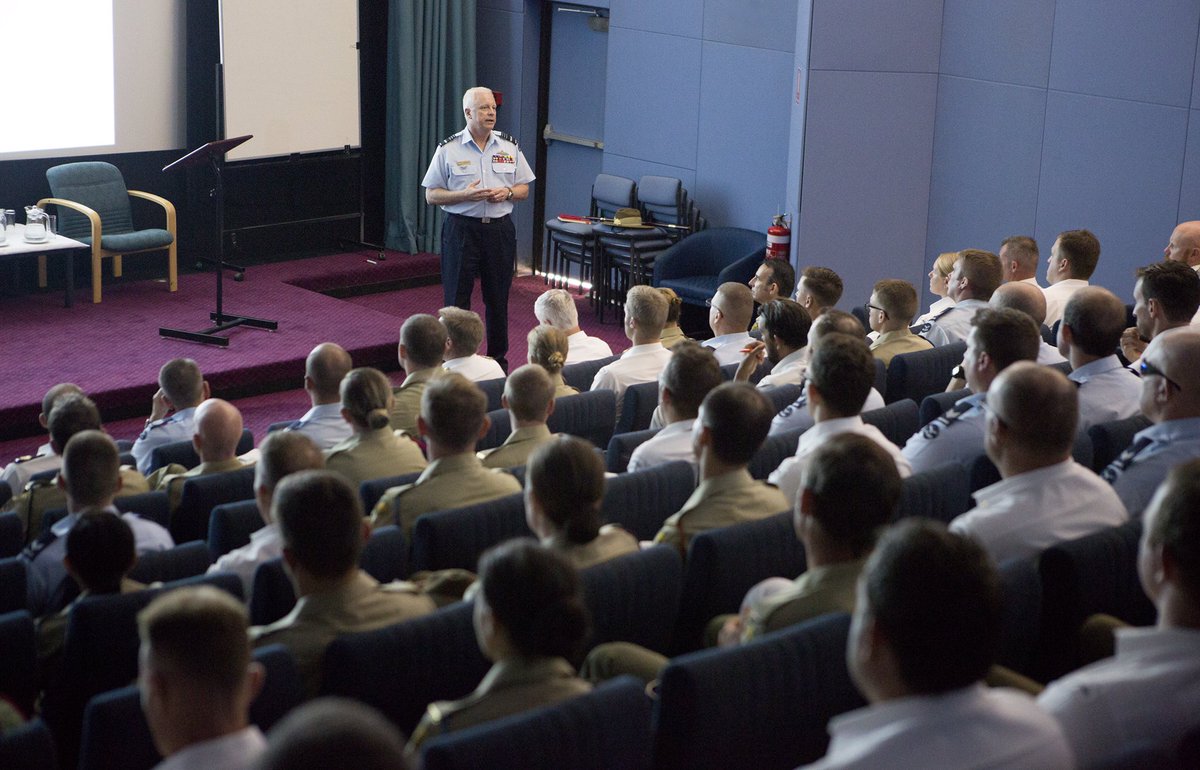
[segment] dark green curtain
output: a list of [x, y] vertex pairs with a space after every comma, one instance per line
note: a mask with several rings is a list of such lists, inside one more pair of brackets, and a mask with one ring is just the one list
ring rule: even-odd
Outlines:
[[467, 88], [476, 85], [476, 0], [390, 0], [389, 11], [386, 136], [385, 243], [388, 248], [411, 252], [438, 252], [442, 215], [439, 208], [426, 205], [421, 181], [438, 142], [465, 126], [460, 99]]

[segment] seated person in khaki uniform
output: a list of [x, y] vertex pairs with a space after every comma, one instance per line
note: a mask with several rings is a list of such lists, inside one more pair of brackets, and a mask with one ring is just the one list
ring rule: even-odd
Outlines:
[[389, 418], [393, 400], [390, 384], [385, 375], [377, 369], [366, 367], [352, 370], [343, 380], [341, 386], [342, 416], [351, 426], [353, 433], [351, 437], [337, 444], [325, 453], [327, 469], [341, 473], [356, 489], [362, 481], [417, 472], [426, 467], [426, 460], [416, 442], [403, 433], [393, 430]]
[[561, 555], [527, 539], [512, 539], [489, 550], [480, 558], [480, 589], [474, 600], [474, 626], [479, 647], [494, 664], [473, 693], [458, 701], [432, 703], [413, 733], [408, 749], [413, 760], [423, 743], [433, 736], [459, 730], [587, 693], [592, 687], [578, 676], [568, 660], [578, 653], [586, 637], [589, 623], [577, 572]]
[[324, 455], [308, 435], [295, 431], [276, 431], [269, 434], [259, 446], [259, 458], [255, 465], [254, 494], [257, 507], [265, 526], [251, 534], [249, 543], [220, 556], [206, 571], [210, 574], [217, 572], [232, 572], [241, 578], [243, 585], [243, 596], [250, 597], [252, 589], [254, 573], [259, 565], [282, 555], [283, 544], [278, 524], [271, 518], [271, 508], [275, 488], [284, 477], [302, 470], [319, 470], [325, 468]]
[[397, 582], [381, 585], [358, 567], [360, 553], [368, 533], [357, 492], [339, 474], [327, 471], [301, 471], [285, 477], [276, 488], [271, 512], [282, 533], [284, 566], [299, 598], [294, 610], [272, 625], [251, 627], [250, 634], [256, 647], [277, 643], [285, 645], [296, 661], [306, 693], [312, 697], [319, 690], [321, 661], [327, 644], [341, 634], [372, 630], [431, 612], [435, 607], [431, 599], [416, 592], [412, 584]]
[[684, 333], [680, 326], [680, 320], [682, 309], [682, 300], [675, 291], [667, 287], [658, 287], [658, 291], [667, 299], [668, 303], [667, 319], [661, 335], [661, 340], [664, 347], [671, 350], [678, 344], [689, 339]]
[[545, 546], [559, 552], [580, 569], [638, 550], [638, 542], [634, 536], [616, 524], [601, 525], [600, 510], [605, 488], [604, 463], [591, 444], [579, 438], [559, 434], [536, 449], [529, 459], [526, 472], [525, 504], [527, 524]]
[[[750, 589], [742, 603], [741, 614], [715, 617], [708, 627], [707, 642], [729, 647], [830, 612], [852, 612], [855, 601], [855, 585], [874, 543], [876, 532], [893, 517], [901, 491], [901, 479], [890, 456], [871, 439], [853, 434], [838, 435], [817, 450], [805, 472], [801, 493], [793, 513], [793, 527], [806, 552], [807, 570], [794, 580], [778, 585], [782, 578], [768, 578]], [[600, 645], [589, 654], [581, 672], [594, 683], [629, 673], [648, 682], [657, 678], [669, 659], [631, 643], [618, 642]]]
[[528, 364], [519, 368], [509, 375], [501, 399], [503, 408], [507, 409], [513, 430], [501, 446], [477, 452], [478, 457], [486, 468], [511, 468], [525, 465], [530, 454], [538, 447], [551, 439], [551, 433], [546, 423], [554, 409], [554, 385], [549, 375], [540, 366]]
[[125, 577], [137, 561], [133, 531], [122, 518], [98, 512], [89, 512], [81, 515], [66, 537], [66, 546], [63, 564], [69, 576], [78, 584], [80, 591], [78, 597], [60, 611], [37, 619], [36, 643], [41, 681], [48, 682], [55, 678], [71, 608], [86, 596], [126, 593], [141, 590], [146, 586]]
[[[47, 442], [38, 448], [35, 454], [17, 458], [6, 466], [0, 474], [0, 482], [9, 485], [13, 497], [20, 495], [31, 478], [35, 474], [50, 470], [57, 470], [61, 465], [61, 456], [52, 449], [51, 444]], [[60, 397], [70, 394], [85, 395], [80, 387], [72, 383], [59, 383], [50, 388], [43, 397], [41, 411], [38, 418], [41, 428], [48, 432], [48, 419], [55, 403]]]
[[[91, 399], [81, 394], [70, 393], [55, 400], [47, 422], [50, 438], [51, 451], [61, 456], [67, 443], [72, 436], [85, 430], [102, 430], [98, 409]], [[33, 542], [42, 531], [42, 514], [46, 511], [66, 507], [67, 495], [59, 485], [57, 475], [53, 477], [36, 479], [28, 482], [23, 493], [9, 501], [5, 509], [17, 512], [25, 526], [25, 542]], [[120, 468], [121, 484], [117, 496], [142, 493], [150, 490], [147, 480], [131, 466]]]
[[418, 437], [417, 420], [419, 415], [421, 396], [427, 383], [442, 371], [441, 366], [447, 342], [447, 328], [432, 315], [426, 314], [417, 314], [407, 318], [401, 328], [398, 350], [398, 360], [407, 374], [401, 385], [393, 390], [394, 401], [390, 411], [390, 418], [392, 427], [413, 437]]
[[541, 366], [550, 376], [555, 388], [555, 398], [578, 394], [579, 390], [565, 383], [561, 373], [568, 359], [569, 341], [565, 332], [548, 325], [540, 325], [533, 328], [527, 336], [528, 363]]
[[425, 442], [430, 463], [414, 483], [387, 489], [371, 513], [371, 527], [399, 524], [408, 537], [417, 518], [427, 512], [451, 509], [483, 502], [519, 492], [522, 486], [512, 475], [500, 470], [484, 468], [474, 451], [475, 444], [486, 432], [490, 424], [486, 414], [486, 396], [478, 387], [461, 375], [449, 372], [429, 382], [422, 397], [419, 431]]
[[679, 511], [667, 518], [653, 542], [675, 546], [685, 557], [690, 538], [696, 533], [741, 522], [765, 518], [789, 509], [787, 500], [779, 490], [751, 477], [746, 467], [766, 438], [774, 412], [771, 401], [751, 384], [730, 382], [717, 386], [704, 398], [693, 428], [693, 448], [699, 464], [701, 482]]
[[868, 320], [871, 330], [880, 335], [870, 344], [870, 352], [887, 367], [895, 355], [930, 349], [933, 345], [928, 340], [912, 333], [909, 325], [918, 308], [918, 298], [914, 287], [906, 281], [895, 279], [885, 279], [876, 283], [867, 306]]
[[191, 470], [177, 464], [171, 464], [152, 473], [148, 480], [153, 489], [167, 491], [170, 510], [174, 511], [180, 503], [183, 485], [187, 479], [215, 473], [219, 473], [243, 468], [244, 464], [236, 455], [236, 449], [243, 430], [243, 419], [237, 407], [222, 399], [209, 398], [196, 408], [193, 424], [194, 430], [191, 441], [202, 463]]

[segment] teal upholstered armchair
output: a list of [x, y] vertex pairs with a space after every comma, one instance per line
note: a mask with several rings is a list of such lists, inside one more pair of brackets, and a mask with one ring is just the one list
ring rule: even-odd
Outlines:
[[[127, 189], [121, 171], [111, 164], [102, 162], [78, 162], [51, 167], [46, 173], [53, 197], [40, 200], [37, 205], [43, 208], [51, 204], [58, 206], [58, 234], [89, 244], [91, 248], [91, 267], [94, 304], [101, 302], [101, 262], [104, 257], [113, 257], [113, 277], [122, 276], [122, 255], [150, 251], [167, 250], [169, 291], [177, 291], [177, 259], [176, 212], [172, 203], [154, 194]], [[166, 217], [165, 228], [134, 230], [130, 197], [142, 198], [163, 207]], [[38, 258], [39, 286], [45, 287], [45, 256]]]

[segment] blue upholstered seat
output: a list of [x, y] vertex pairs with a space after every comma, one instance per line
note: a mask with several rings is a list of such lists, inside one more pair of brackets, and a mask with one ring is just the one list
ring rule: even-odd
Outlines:
[[203, 539], [207, 536], [212, 509], [218, 505], [241, 500], [253, 499], [254, 467], [247, 467], [236, 470], [210, 474], [189, 478], [183, 482], [179, 505], [171, 514], [169, 530], [177, 543]]
[[918, 425], [918, 417], [919, 411], [916, 403], [909, 399], [902, 399], [891, 403], [880, 409], [863, 412], [861, 416], [864, 423], [874, 426], [880, 430], [888, 440], [899, 447], [903, 446], [911, 435], [916, 432]]
[[1086, 431], [1091, 440], [1093, 448], [1092, 468], [1099, 472], [1120, 455], [1132, 442], [1134, 435], [1151, 424], [1147, 417], [1139, 414], [1125, 419], [1093, 425]]
[[618, 359], [618, 355], [576, 363], [569, 362], [563, 369], [562, 373], [564, 382], [582, 392], [588, 391], [597, 372], [604, 366]]
[[622, 473], [626, 471], [632, 454], [637, 447], [654, 437], [658, 433], [658, 429], [648, 429], [637, 431], [613, 434], [606, 451], [606, 471], [614, 473]]
[[969, 473], [958, 463], [950, 463], [914, 475], [902, 480], [900, 500], [896, 518], [922, 517], [948, 523], [955, 517], [970, 509], [972, 505]]
[[34, 620], [24, 609], [0, 614], [0, 692], [12, 700], [13, 704], [27, 714], [32, 713], [37, 690], [37, 651]]
[[970, 389], [965, 388], [954, 391], [930, 394], [920, 401], [919, 422], [922, 427], [940, 417], [961, 399], [971, 395]]
[[28, 601], [25, 563], [17, 557], [0, 559], [0, 613], [5, 613], [25, 609]]
[[364, 511], [369, 515], [384, 493], [390, 488], [415, 482], [422, 472], [415, 472], [408, 474], [364, 481], [360, 483], [359, 492], [364, 507]]
[[963, 341], [916, 352], [895, 355], [888, 367], [886, 377], [885, 402], [889, 403], [908, 398], [919, 404], [926, 396], [944, 391], [950, 378], [951, 370], [962, 361], [967, 346]]
[[520, 493], [460, 508], [428, 513], [418, 517], [413, 527], [411, 557], [413, 571], [459, 568], [475, 571], [479, 556], [490, 547], [508, 538], [533, 535], [526, 524], [523, 497]]
[[210, 555], [214, 561], [229, 552], [248, 544], [253, 533], [264, 526], [262, 515], [255, 500], [243, 500], [214, 506], [210, 516], [207, 540]]
[[743, 228], [723, 227], [706, 229], [681, 240], [656, 258], [654, 263], [653, 286], [672, 288], [685, 303], [703, 307], [723, 282], [747, 283], [763, 260], [766, 243], [766, 234]]
[[628, 641], [662, 653], [667, 653], [679, 610], [683, 578], [682, 558], [674, 548], [655, 546], [594, 565], [581, 572], [584, 594], [591, 617], [591, 633], [587, 644], [588, 648], [611, 641]]
[[19, 554], [25, 543], [24, 526], [20, 516], [16, 512], [0, 513], [0, 558], [10, 557]]
[[[149, 464], [149, 472], [173, 463], [178, 464], [190, 469], [199, 465], [201, 461], [190, 439], [166, 444], [155, 447], [151, 450]], [[253, 433], [248, 429], [244, 429], [235, 450], [236, 455], [242, 455], [254, 448]]]
[[695, 468], [690, 463], [679, 461], [653, 467], [643, 471], [627, 473], [608, 479], [600, 513], [604, 522], [617, 523], [641, 540], [651, 540], [666, 518], [681, 508], [696, 487]]
[[498, 770], [648, 770], [651, 766], [651, 703], [641, 683], [629, 676], [603, 683], [590, 693], [559, 703], [432, 738], [422, 749], [423, 767], [427, 770], [470, 770], [481, 767]]
[[624, 391], [621, 413], [615, 427], [614, 433], [624, 433], [643, 430], [649, 427], [655, 409], [658, 405], [658, 385], [656, 381], [631, 385]]
[[129, 575], [131, 579], [147, 584], [157, 582], [170, 582], [204, 574], [212, 560], [207, 545], [201, 539], [181, 544], [169, 549], [141, 553]]

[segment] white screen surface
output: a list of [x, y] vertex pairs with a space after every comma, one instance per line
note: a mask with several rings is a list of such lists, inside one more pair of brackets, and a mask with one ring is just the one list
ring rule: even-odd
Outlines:
[[225, 0], [221, 3], [222, 55], [224, 78], [225, 137], [252, 134], [255, 138], [228, 153], [229, 160], [322, 151], [360, 146], [357, 0]]
[[0, 71], [5, 72], [4, 87], [10, 99], [0, 119], [0, 160], [178, 149], [184, 143], [184, 0], [40, 0], [36, 2], [5, 3], [0, 15]]

